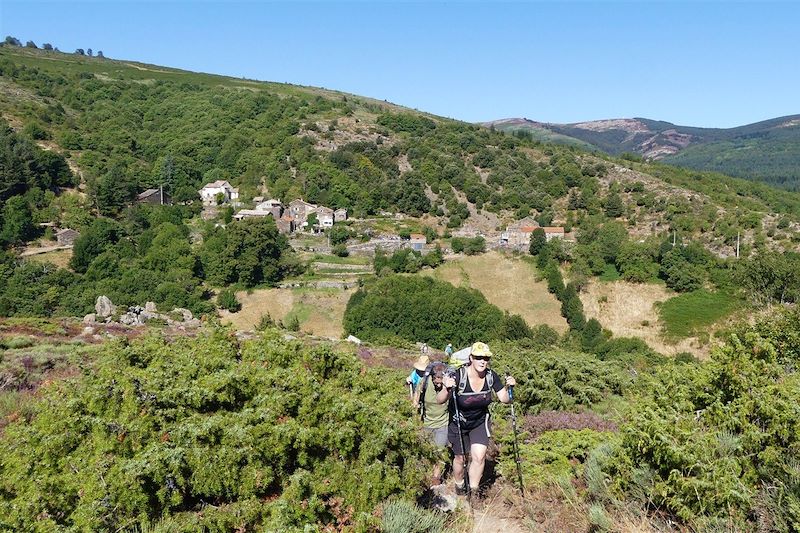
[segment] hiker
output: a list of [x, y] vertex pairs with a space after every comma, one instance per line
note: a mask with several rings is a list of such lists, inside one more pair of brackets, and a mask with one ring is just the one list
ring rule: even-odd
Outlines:
[[410, 389], [410, 397], [413, 403], [414, 397], [414, 392], [416, 389], [418, 384], [423, 377], [427, 368], [430, 363], [429, 357], [426, 355], [422, 355], [414, 362], [413, 369], [406, 379], [406, 382]]
[[452, 356], [454, 351], [451, 343], [448, 343], [444, 351], [446, 355], [447, 359], [448, 359]]
[[440, 451], [441, 456], [434, 466], [430, 484], [431, 488], [442, 484], [442, 473], [445, 461], [445, 452], [448, 442], [448, 407], [438, 402], [437, 398], [438, 394], [443, 388], [443, 383], [447, 367], [443, 362], [433, 362], [415, 393], [415, 405], [419, 405], [424, 432]]
[[[457, 370], [455, 374], [446, 376], [443, 381], [444, 387], [437, 395], [437, 401], [443, 404], [453, 397], [449, 410], [448, 440], [454, 452], [453, 471], [457, 494], [464, 495], [467, 490], [481, 498], [480, 483], [484, 470], [486, 454], [491, 435], [489, 409], [492, 399], [492, 389], [501, 403], [510, 403], [508, 387], [517, 384], [512, 376], [507, 376], [504, 387], [499, 375], [488, 367], [492, 353], [484, 342], [477, 342], [472, 345], [468, 363]], [[467, 472], [463, 471], [466, 462], [465, 450], [469, 453], [471, 458]], [[469, 487], [465, 487], [465, 473], [469, 483]]]

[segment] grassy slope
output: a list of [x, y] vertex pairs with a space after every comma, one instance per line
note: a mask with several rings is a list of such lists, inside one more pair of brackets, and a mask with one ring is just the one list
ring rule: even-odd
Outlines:
[[743, 303], [740, 299], [726, 292], [709, 292], [705, 290], [700, 290], [680, 295], [670, 299], [658, 306], [659, 315], [664, 327], [665, 336], [669, 339], [678, 339], [693, 336], [705, 336], [715, 323], [736, 311]]
[[236, 294], [243, 308], [235, 314], [220, 310], [223, 323], [230, 323], [240, 330], [250, 330], [256, 327], [263, 316], [268, 314], [273, 320], [285, 323], [293, 316], [297, 317], [302, 331], [323, 337], [340, 338], [343, 332], [342, 319], [347, 302], [355, 289], [348, 290], [299, 288], [295, 289], [257, 289], [250, 292], [241, 291]]
[[567, 325], [560, 313], [560, 304], [547, 290], [546, 283], [537, 279], [535, 267], [522, 259], [508, 256], [495, 252], [490, 252], [483, 255], [459, 258], [448, 262], [431, 273], [434, 277], [451, 283], [456, 286], [464, 286], [476, 289], [482, 293], [490, 303], [509, 313], [521, 315], [530, 326], [547, 324], [561, 333], [567, 330]]

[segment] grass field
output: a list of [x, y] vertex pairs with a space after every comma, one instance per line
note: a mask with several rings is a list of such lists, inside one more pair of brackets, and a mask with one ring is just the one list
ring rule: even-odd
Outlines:
[[729, 293], [721, 291], [717, 292], [710, 292], [703, 289], [673, 297], [658, 306], [659, 315], [664, 329], [665, 336], [669, 339], [679, 339], [698, 335], [708, 331], [711, 326], [735, 311], [744, 302]]
[[464, 286], [476, 289], [482, 293], [490, 303], [513, 314], [519, 314], [531, 326], [546, 324], [561, 333], [567, 330], [567, 324], [560, 312], [560, 303], [547, 289], [546, 282], [537, 280], [536, 270], [534, 266], [520, 257], [515, 257], [495, 252], [489, 252], [482, 255], [461, 258], [449, 261], [433, 271], [425, 271], [426, 274], [451, 283], [456, 286]]
[[340, 338], [343, 332], [342, 319], [347, 302], [354, 290], [296, 288], [292, 289], [264, 289], [254, 290], [250, 293], [243, 291], [237, 293], [237, 298], [242, 304], [242, 309], [236, 313], [220, 311], [223, 323], [230, 323], [240, 330], [250, 330], [255, 328], [263, 316], [268, 314], [274, 321], [281, 321], [285, 324], [293, 317], [297, 317], [302, 331], [323, 337]]
[[51, 263], [60, 268], [67, 268], [72, 257], [73, 253], [72, 249], [65, 249], [63, 250], [57, 250], [40, 254], [26, 256], [26, 260], [44, 263], [46, 262]]
[[676, 294], [660, 284], [636, 284], [622, 281], [608, 282], [592, 281], [580, 295], [587, 319], [595, 318], [616, 337], [633, 337], [640, 338], [657, 351], [664, 354], [672, 355], [682, 352], [688, 352], [700, 358], [708, 357], [709, 345], [700, 343], [695, 338], [665, 338], [662, 324], [658, 311], [659, 304], [672, 298]]

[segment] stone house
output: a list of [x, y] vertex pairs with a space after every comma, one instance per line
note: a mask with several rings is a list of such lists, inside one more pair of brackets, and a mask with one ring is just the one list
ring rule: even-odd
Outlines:
[[283, 214], [283, 204], [278, 200], [272, 199], [258, 203], [255, 207], [255, 210], [259, 211], [266, 212], [272, 215], [275, 220], [278, 220]]
[[207, 184], [199, 191], [203, 204], [207, 206], [212, 206], [217, 205], [217, 200], [220, 194], [221, 195], [222, 203], [238, 203], [239, 195], [239, 189], [231, 186], [230, 183], [224, 180], [220, 180]]
[[307, 219], [310, 214], [316, 210], [317, 206], [314, 204], [309, 203], [301, 199], [295, 199], [289, 203], [289, 214], [295, 222], [295, 226], [299, 229], [305, 227], [307, 224]]
[[543, 227], [545, 234], [546, 241], [550, 241], [555, 238], [564, 239], [565, 235], [565, 231], [563, 227]]
[[513, 248], [520, 249], [529, 247], [532, 233], [540, 225], [531, 216], [507, 225], [506, 231], [501, 233], [500, 240], [500, 244], [506, 246]]
[[417, 233], [411, 233], [409, 241], [409, 245], [412, 250], [419, 251], [423, 251], [425, 246], [427, 243], [427, 239], [425, 235]]
[[59, 246], [73, 246], [75, 241], [80, 235], [78, 231], [68, 228], [63, 228], [55, 233], [56, 240]]
[[348, 216], [347, 209], [343, 208], [339, 208], [334, 211], [334, 222], [342, 222], [347, 220]]
[[163, 187], [156, 189], [148, 189], [138, 194], [136, 198], [136, 203], [144, 203], [156, 205], [171, 205], [172, 200], [169, 194], [163, 191]]
[[279, 233], [286, 234], [291, 233], [295, 231], [294, 219], [288, 213], [284, 213], [284, 215], [276, 220], [276, 223]]

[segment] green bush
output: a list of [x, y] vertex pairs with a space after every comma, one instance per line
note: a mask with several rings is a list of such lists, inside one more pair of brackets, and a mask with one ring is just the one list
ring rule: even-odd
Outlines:
[[233, 313], [238, 312], [242, 307], [236, 296], [235, 291], [231, 289], [222, 289], [217, 297], [217, 303], [220, 308], [225, 309]]
[[406, 500], [393, 499], [383, 504], [381, 512], [381, 531], [385, 533], [438, 533], [445, 530], [446, 515], [421, 508], [415, 504]]
[[344, 332], [372, 342], [394, 336], [413, 342], [425, 342], [433, 346], [445, 346], [448, 342], [463, 346], [479, 340], [485, 341], [503, 337], [507, 334], [516, 336], [522, 329], [527, 337], [527, 328], [520, 328], [520, 319], [511, 315], [507, 316], [498, 308], [488, 303], [483, 295], [474, 290], [455, 287], [451, 284], [428, 277], [412, 277], [395, 275], [380, 278], [375, 282], [360, 289], [350, 297], [344, 316]]
[[344, 244], [336, 244], [332, 249], [332, 253], [337, 256], [340, 257], [347, 257], [349, 256], [349, 252], [347, 248]]
[[[582, 479], [584, 475], [584, 465], [591, 451], [598, 446], [615, 438], [613, 433], [595, 431], [591, 429], [581, 430], [559, 430], [546, 432], [530, 443], [524, 442], [519, 445], [520, 455], [524, 459], [522, 471], [526, 489], [537, 488], [557, 484], [562, 478], [575, 479]], [[516, 465], [513, 454], [504, 454], [499, 461], [498, 469], [504, 477], [516, 480]]]
[[32, 419], [12, 421], [0, 435], [0, 514], [4, 527], [22, 531], [34, 524], [43, 529], [118, 530], [156, 522], [165, 529], [230, 531], [235, 528], [301, 530], [307, 523], [339, 529], [368, 523], [375, 506], [393, 496], [414, 499], [436, 453], [415, 430], [409, 402], [402, 395], [386, 394], [386, 378], [375, 371], [361, 368], [357, 358], [322, 347], [308, 349], [282, 340], [279, 331], [268, 331], [261, 338], [239, 344], [228, 330], [217, 330], [193, 340], [186, 338], [169, 341], [151, 336], [127, 345], [122, 341], [110, 344], [93, 367], [77, 380], [55, 383], [43, 389]]
[[615, 395], [621, 395], [631, 384], [633, 377], [617, 362], [601, 361], [592, 355], [555, 350], [539, 351], [525, 348], [519, 343], [502, 342], [490, 345], [495, 355], [492, 362], [492, 367], [499, 372], [510, 372], [520, 384], [515, 393], [515, 401], [524, 413], [532, 414], [548, 410], [572, 410], [579, 406], [589, 406]]
[[[776, 524], [783, 524], [777, 530], [794, 531], [800, 529], [800, 500], [797, 496], [798, 472], [800, 461], [800, 378], [796, 370], [800, 361], [800, 310], [790, 310], [752, 326], [744, 326], [722, 347], [713, 351], [711, 362], [701, 365], [674, 364], [660, 367], [653, 377], [645, 377], [636, 385], [637, 393], [629, 409], [630, 421], [621, 428], [622, 442], [604, 468], [618, 494], [664, 508], [690, 523], [701, 524], [716, 520], [735, 524], [740, 530], [773, 529]], [[775, 497], [784, 499], [779, 506]]]

